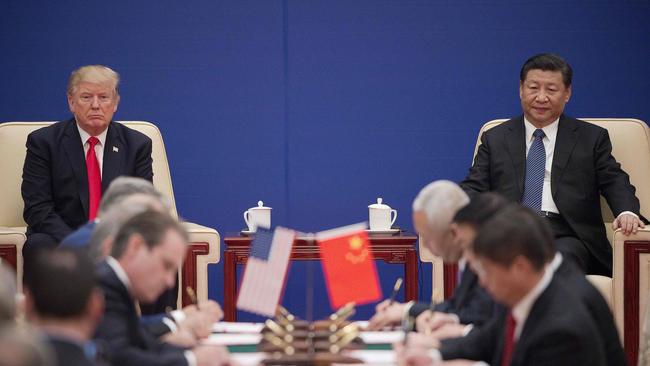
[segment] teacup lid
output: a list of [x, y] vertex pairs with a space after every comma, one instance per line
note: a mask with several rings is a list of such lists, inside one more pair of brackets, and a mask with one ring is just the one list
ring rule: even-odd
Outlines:
[[258, 201], [258, 205], [259, 206], [250, 208], [251, 210], [256, 209], [273, 209], [270, 207], [265, 207], [263, 201], [259, 200], [261, 201]]
[[369, 205], [368, 208], [379, 209], [391, 209], [391, 207], [387, 205], [382, 203], [383, 198], [377, 198], [377, 203]]

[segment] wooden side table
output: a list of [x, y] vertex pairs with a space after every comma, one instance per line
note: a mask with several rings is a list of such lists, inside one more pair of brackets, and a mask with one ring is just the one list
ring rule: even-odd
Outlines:
[[[369, 234], [371, 250], [375, 259], [384, 261], [391, 264], [404, 264], [405, 301], [417, 300], [418, 286], [418, 260], [415, 245], [418, 238], [414, 235], [406, 233], [401, 233], [396, 235], [382, 234]], [[231, 235], [224, 238], [225, 245], [224, 258], [224, 321], [236, 321], [237, 275], [236, 268], [237, 264], [246, 264], [252, 240], [252, 236]], [[320, 254], [317, 242], [312, 238], [298, 237], [294, 242], [290, 260], [320, 260]]]

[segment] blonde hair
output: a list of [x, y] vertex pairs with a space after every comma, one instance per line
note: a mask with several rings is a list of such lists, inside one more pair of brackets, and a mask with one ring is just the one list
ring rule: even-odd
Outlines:
[[115, 96], [119, 97], [118, 86], [120, 78], [118, 73], [106, 66], [100, 65], [86, 65], [88, 66], [83, 66], [73, 71], [70, 76], [68, 83], [67, 91], [68, 95], [72, 95], [75, 91], [76, 87], [82, 82], [88, 82], [97, 84], [108, 85], [114, 90]]

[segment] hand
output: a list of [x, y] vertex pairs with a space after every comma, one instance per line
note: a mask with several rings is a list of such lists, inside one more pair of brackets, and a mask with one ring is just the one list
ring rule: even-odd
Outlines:
[[620, 215], [614, 220], [611, 227], [615, 230], [620, 228], [625, 236], [629, 235], [633, 233], [636, 234], [639, 228], [644, 228], [645, 224], [636, 216], [628, 213], [625, 213]]
[[407, 337], [407, 343], [408, 347], [413, 348], [421, 348], [426, 349], [439, 348], [440, 344], [439, 340], [433, 337], [420, 333], [410, 332]]
[[191, 315], [196, 313], [197, 311], [198, 313], [198, 309], [196, 305], [192, 304], [192, 305], [185, 306], [182, 310], [185, 316]]
[[[390, 301], [391, 300], [387, 299], [377, 304], [375, 309], [377, 313], [380, 312], [382, 312], [387, 309], [390, 305]], [[394, 304], [396, 304], [395, 302]]]
[[466, 325], [458, 324], [453, 324], [449, 323], [440, 327], [431, 333], [430, 336], [436, 339], [441, 340], [451, 338], [456, 338], [463, 337], [465, 332]]
[[192, 350], [196, 358], [197, 362], [197, 366], [212, 366], [233, 365], [233, 363], [227, 350], [227, 349], [221, 346], [209, 345], [203, 345], [192, 348]]
[[430, 313], [432, 312], [428, 310], [419, 315], [416, 319], [416, 324], [418, 332], [421, 332], [427, 334], [437, 330], [441, 327], [446, 324], [458, 324], [458, 318], [456, 315], [439, 312]]
[[210, 322], [213, 323], [220, 321], [223, 318], [224, 314], [222, 309], [218, 303], [212, 300], [210, 300], [203, 302], [199, 303], [198, 308], [200, 312], [205, 313], [208, 317]]
[[196, 338], [192, 332], [183, 329], [179, 329], [179, 330], [175, 332], [171, 332], [167, 333], [161, 337], [162, 341], [179, 347], [185, 348], [189, 348], [195, 346], [198, 342]]
[[401, 321], [404, 314], [405, 304], [394, 302], [391, 306], [389, 300], [385, 300], [376, 306], [376, 312], [370, 320], [368, 326], [368, 330], [378, 330], [386, 326], [391, 325], [399, 324]]
[[409, 345], [405, 346], [400, 342], [393, 344], [393, 348], [395, 351], [397, 364], [400, 366], [428, 366], [433, 365], [433, 360], [428, 353], [428, 349], [420, 347], [416, 347]]
[[178, 325], [179, 329], [191, 333], [196, 339], [203, 339], [208, 337], [212, 332], [212, 323], [210, 315], [202, 311], [197, 311], [197, 312], [186, 314], [186, 318]]
[[420, 314], [416, 317], [416, 326], [417, 332], [427, 334], [431, 332], [431, 319], [433, 315], [433, 314], [430, 310], [426, 310]]

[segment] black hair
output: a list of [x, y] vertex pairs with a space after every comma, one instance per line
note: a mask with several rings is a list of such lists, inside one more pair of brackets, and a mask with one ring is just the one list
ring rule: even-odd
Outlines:
[[478, 230], [482, 225], [484, 223], [498, 212], [504, 208], [507, 207], [510, 202], [498, 193], [486, 192], [473, 197], [469, 203], [458, 211], [453, 218], [453, 222], [460, 224], [467, 224]]
[[572, 74], [573, 74], [571, 66], [563, 59], [559, 56], [551, 53], [541, 53], [543, 54], [538, 54], [529, 58], [523, 65], [520, 72], [520, 82], [523, 83], [527, 76], [528, 72], [532, 70], [553, 71], [560, 71], [562, 75], [564, 85], [567, 87], [571, 86], [572, 82]]
[[510, 266], [517, 256], [522, 256], [528, 259], [536, 270], [540, 270], [555, 256], [555, 247], [551, 230], [547, 222], [530, 208], [522, 206], [516, 203], [512, 203], [486, 222], [481, 228], [474, 243], [474, 252], [477, 256], [486, 258], [503, 266]]
[[60, 247], [53, 249], [41, 249], [36, 252], [32, 259], [30, 271], [25, 272], [23, 280], [24, 285], [33, 299], [35, 310], [40, 316], [58, 319], [68, 319], [83, 315], [90, 297], [97, 284], [94, 264], [85, 251]]

